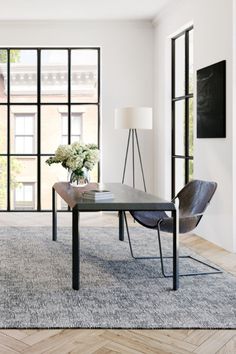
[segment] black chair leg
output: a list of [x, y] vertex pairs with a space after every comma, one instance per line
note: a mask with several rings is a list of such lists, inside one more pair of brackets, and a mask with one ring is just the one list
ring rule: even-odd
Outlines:
[[[174, 276], [171, 274], [167, 274], [165, 273], [164, 264], [164, 259], [173, 259], [173, 257], [171, 256], [163, 256], [162, 251], [161, 239], [160, 234], [160, 225], [161, 221], [158, 222], [157, 227], [157, 236], [159, 248], [159, 252], [160, 256], [145, 256], [147, 257], [139, 256], [141, 257], [134, 256], [131, 240], [129, 230], [126, 214], [124, 211], [124, 216], [126, 227], [127, 234], [129, 245], [131, 255], [133, 259], [139, 260], [156, 259], [160, 260], [161, 264], [161, 269], [162, 273], [165, 278], [172, 277]], [[184, 273], [178, 275], [180, 276], [194, 276], [201, 275], [218, 274], [223, 272], [219, 269], [206, 263], [191, 256], [179, 256], [180, 259], [191, 259], [208, 267], [214, 270], [210, 272], [202, 272]]]

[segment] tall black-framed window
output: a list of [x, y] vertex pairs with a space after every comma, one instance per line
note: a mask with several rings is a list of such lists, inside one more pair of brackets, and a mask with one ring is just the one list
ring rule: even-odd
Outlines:
[[172, 39], [172, 125], [171, 148], [172, 190], [172, 197], [174, 197], [181, 188], [192, 179], [193, 173], [193, 27], [190, 27], [173, 38]]
[[[86, 143], [100, 144], [100, 49], [96, 47], [61, 48], [0, 48], [0, 211], [22, 211], [27, 209], [32, 211], [51, 211], [51, 186], [57, 181], [67, 179], [67, 172], [59, 165], [48, 166], [44, 163], [48, 157], [53, 155], [58, 145], [63, 144], [69, 144], [77, 140]], [[92, 181], [99, 181], [99, 165], [92, 172]], [[30, 206], [26, 208], [24, 204], [29, 201], [29, 192], [31, 187], [33, 191], [33, 195]], [[57, 201], [60, 210], [61, 201]], [[21, 194], [25, 199], [20, 200]]]

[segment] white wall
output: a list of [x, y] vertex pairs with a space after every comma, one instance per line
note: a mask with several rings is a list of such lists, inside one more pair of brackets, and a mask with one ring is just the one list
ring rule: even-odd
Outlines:
[[170, 133], [171, 121], [170, 100], [171, 96], [170, 79], [170, 36], [182, 28], [194, 23], [194, 64], [195, 70], [225, 59], [227, 63], [227, 139], [195, 139], [194, 158], [194, 177], [206, 180], [213, 180], [218, 182], [218, 189], [207, 212], [207, 216], [202, 220], [197, 230], [199, 235], [231, 251], [235, 251], [235, 225], [233, 185], [234, 178], [233, 169], [233, 161], [236, 157], [233, 153], [233, 138], [236, 139], [236, 134], [233, 135], [233, 100], [232, 96], [233, 88], [233, 25], [232, 0], [177, 0], [174, 7], [168, 9], [157, 18], [155, 32], [155, 89], [156, 125], [154, 141], [155, 145], [154, 151], [157, 151], [155, 158], [155, 192], [164, 197], [170, 197]]
[[[233, 0], [233, 9], [232, 13], [233, 17], [233, 34], [232, 38], [233, 52], [233, 63], [232, 61], [233, 69], [233, 76], [232, 74], [233, 82], [233, 89], [232, 93], [233, 105], [233, 115], [232, 113], [233, 121], [233, 125], [232, 132], [234, 139], [233, 137], [233, 194], [232, 192], [233, 198], [233, 234], [236, 235], [236, 217], [235, 218], [236, 212], [236, 183], [234, 183], [234, 181], [236, 181], [236, 132], [236, 124], [235, 120], [236, 110], [236, 20], [235, 22], [236, 14], [236, 0]], [[233, 240], [233, 249], [236, 250], [236, 236], [235, 236]]]
[[[102, 177], [103, 181], [117, 182], [121, 181], [127, 135], [127, 131], [114, 130], [114, 108], [122, 106], [153, 106], [153, 28], [149, 22], [135, 21], [137, 22], [104, 21], [98, 22], [80, 21], [62, 22], [64, 21], [44, 22], [31, 21], [25, 22], [2, 22], [0, 24], [0, 46], [84, 46], [101, 46], [101, 56], [102, 112], [101, 116], [102, 124], [101, 128], [102, 146]], [[148, 156], [144, 161], [148, 189], [153, 191], [153, 164], [152, 131], [142, 131], [140, 135], [140, 143], [143, 156]], [[138, 185], [141, 189], [140, 177], [138, 177]], [[130, 177], [127, 182], [132, 182]]]

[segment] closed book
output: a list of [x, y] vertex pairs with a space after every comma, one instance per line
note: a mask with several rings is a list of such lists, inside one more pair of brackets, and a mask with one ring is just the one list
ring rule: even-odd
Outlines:
[[111, 199], [115, 197], [113, 195], [110, 191], [106, 190], [90, 190], [83, 193], [83, 197], [84, 199], [97, 200]]
[[84, 196], [83, 195], [83, 199], [85, 199], [95, 201], [109, 200], [114, 198], [114, 196], [112, 195], [110, 196], [102, 197], [96, 198], [98, 197]]

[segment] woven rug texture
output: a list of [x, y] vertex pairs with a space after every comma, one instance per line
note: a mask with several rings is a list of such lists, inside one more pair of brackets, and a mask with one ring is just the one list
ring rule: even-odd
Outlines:
[[[118, 241], [118, 228], [81, 228], [81, 287], [79, 291], [71, 290], [71, 228], [58, 228], [58, 242], [51, 242], [51, 227], [0, 227], [0, 328], [7, 328], [236, 328], [236, 278], [226, 272], [214, 275], [180, 278], [180, 287], [178, 291], [172, 291], [172, 278], [163, 278], [159, 260], [132, 260], [129, 250], [127, 239], [123, 242]], [[155, 231], [137, 227], [130, 228], [134, 248], [136, 255], [153, 255], [158, 252]], [[204, 266], [189, 260], [181, 260], [180, 272], [207, 270]], [[172, 237], [164, 235], [162, 238], [164, 255], [172, 255]], [[197, 256], [184, 247], [180, 245], [180, 254]], [[166, 262], [166, 271], [172, 271], [171, 259]]]

